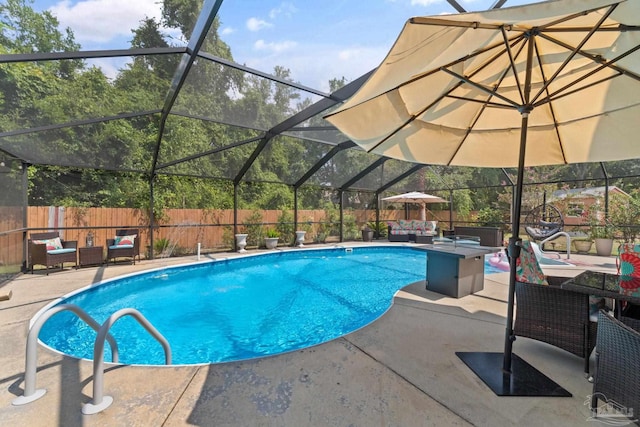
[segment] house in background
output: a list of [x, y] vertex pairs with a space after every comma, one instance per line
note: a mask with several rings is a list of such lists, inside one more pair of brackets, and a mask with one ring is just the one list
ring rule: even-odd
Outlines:
[[[553, 192], [549, 202], [556, 206], [563, 214], [565, 226], [580, 225], [588, 224], [589, 220], [585, 213], [593, 209], [597, 209], [598, 215], [604, 217], [605, 196], [606, 190], [606, 186], [595, 187], [557, 190]], [[628, 193], [616, 186], [608, 186], [609, 199], [615, 194], [631, 197]]]

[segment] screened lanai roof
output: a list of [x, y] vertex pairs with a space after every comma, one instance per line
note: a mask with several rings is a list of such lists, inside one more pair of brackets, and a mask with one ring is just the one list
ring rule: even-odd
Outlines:
[[[192, 27], [172, 36], [170, 46], [160, 40], [155, 44], [148, 42], [102, 50], [58, 50], [26, 52], [1, 51], [0, 58], [4, 79], [27, 75], [36, 80], [39, 67], [54, 67], [55, 81], [42, 76], [41, 88], [17, 85], [23, 91], [43, 90], [42, 104], [0, 123], [0, 155], [30, 164], [144, 173], [153, 176], [168, 174], [230, 180], [235, 183], [260, 181], [286, 184], [296, 188], [305, 185], [379, 192], [392, 189], [398, 191], [417, 190], [405, 186], [410, 175], [426, 168], [434, 178], [424, 188], [444, 189], [463, 186], [509, 185], [516, 172], [511, 170], [497, 170], [493, 182], [451, 182], [446, 179], [453, 169], [441, 166], [416, 165], [365, 152], [322, 118], [355, 92], [391, 46], [405, 21], [389, 22], [384, 8], [367, 15], [367, 21], [345, 14], [340, 2], [322, 2], [336, 23], [344, 22], [346, 44], [350, 34], [365, 26], [375, 27], [383, 41], [380, 51], [367, 56], [372, 67], [354, 76], [352, 70], [342, 69], [341, 53], [311, 52], [314, 68], [329, 68], [334, 78], [344, 78], [345, 85], [332, 92], [297, 69], [301, 63], [310, 63], [310, 57], [282, 56], [278, 65], [291, 72], [258, 69], [245, 63], [268, 64], [268, 55], [248, 61], [227, 59], [219, 43], [228, 33], [219, 25], [231, 14], [246, 9], [247, 28], [235, 28], [236, 32], [250, 32], [251, 5], [236, 1], [209, 0], [203, 2]], [[464, 1], [446, 0], [435, 4], [436, 9], [408, 8], [421, 2], [384, 2], [384, 7], [406, 9], [406, 16], [439, 13], [455, 13], [524, 4], [533, 1]], [[301, 42], [322, 38], [328, 21], [306, 16], [304, 31], [291, 35]], [[556, 177], [600, 178], [606, 176], [606, 168], [582, 170], [579, 165], [566, 165]], [[282, 14], [285, 8], [297, 16], [305, 16], [307, 3], [266, 2], [260, 6]], [[268, 159], [283, 151], [294, 154], [295, 164], [269, 166]], [[91, 67], [104, 66], [106, 60], [116, 64], [117, 70], [105, 80]], [[626, 174], [638, 174], [636, 162], [630, 162]], [[84, 66], [72, 77], [68, 70], [77, 69], [80, 60]], [[126, 103], [113, 95], [127, 93]], [[107, 85], [117, 88], [116, 92], [100, 89]], [[227, 44], [234, 55], [234, 43]], [[239, 58], [246, 58], [246, 53], [239, 52]], [[259, 21], [253, 25], [270, 25]]]

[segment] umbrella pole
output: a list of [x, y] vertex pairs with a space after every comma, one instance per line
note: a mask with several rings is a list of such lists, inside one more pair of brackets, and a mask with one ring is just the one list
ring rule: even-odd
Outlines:
[[499, 396], [542, 396], [571, 397], [571, 393], [566, 390], [525, 361], [516, 355], [512, 353], [512, 345], [515, 338], [513, 331], [516, 273], [516, 261], [521, 249], [519, 231], [527, 134], [528, 116], [529, 110], [525, 109], [521, 111], [522, 117], [518, 174], [515, 190], [514, 201], [514, 209], [512, 221], [512, 236], [509, 241], [508, 254], [510, 261], [510, 270], [508, 294], [508, 302], [504, 349], [504, 353], [472, 352], [456, 352], [457, 356], [483, 380], [487, 386]]
[[512, 235], [509, 240], [508, 253], [510, 268], [507, 309], [507, 316], [505, 334], [503, 365], [504, 372], [511, 372], [512, 352], [513, 341], [516, 339], [513, 333], [513, 323], [515, 299], [516, 265], [516, 261], [520, 254], [520, 245], [521, 239], [519, 235], [524, 173], [528, 119], [528, 112], [522, 113], [522, 120], [518, 169], [514, 198], [514, 204], [512, 222]]

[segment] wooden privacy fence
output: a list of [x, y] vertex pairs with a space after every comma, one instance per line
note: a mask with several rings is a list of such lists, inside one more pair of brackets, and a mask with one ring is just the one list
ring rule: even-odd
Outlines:
[[[141, 251], [146, 252], [150, 243], [148, 216], [145, 211], [128, 208], [29, 206], [26, 213], [27, 227], [34, 232], [58, 229], [65, 240], [77, 240], [79, 247], [85, 246], [86, 238], [89, 232], [93, 233], [95, 246], [105, 246], [107, 239], [114, 237], [116, 228], [138, 228], [140, 232], [140, 243]], [[163, 222], [154, 231], [154, 241], [167, 238], [176, 253], [194, 253], [199, 242], [203, 251], [213, 251], [230, 250], [233, 246], [233, 210], [201, 209], [163, 209]], [[22, 233], [12, 233], [0, 236], [0, 265], [20, 265], [23, 259]], [[322, 210], [298, 210], [298, 228], [307, 230], [306, 241], [314, 242], [322, 226], [326, 226], [326, 212]], [[22, 229], [23, 214], [22, 208], [0, 207], [0, 232]], [[275, 228], [283, 211], [279, 210], [260, 210], [262, 229]], [[372, 210], [349, 210], [348, 213], [354, 217], [358, 230], [368, 221], [374, 220], [376, 213]], [[380, 221], [404, 219], [404, 209], [380, 211]], [[238, 210], [238, 225], [242, 228], [243, 224], [256, 215], [254, 210]], [[449, 211], [439, 211], [437, 219], [443, 222], [449, 222]], [[281, 236], [282, 244], [292, 244], [293, 236]], [[419, 210], [410, 210], [410, 218], [418, 219]], [[428, 219], [436, 219], [428, 212]], [[338, 224], [334, 224], [333, 230], [338, 230]], [[289, 216], [293, 217], [292, 209]]]

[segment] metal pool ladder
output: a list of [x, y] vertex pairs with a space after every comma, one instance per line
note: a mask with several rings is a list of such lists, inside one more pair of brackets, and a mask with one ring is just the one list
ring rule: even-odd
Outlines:
[[122, 317], [130, 315], [156, 339], [163, 347], [165, 354], [165, 364], [171, 364], [171, 351], [169, 343], [145, 317], [138, 311], [132, 308], [125, 308], [114, 312], [101, 326], [79, 306], [72, 304], [65, 304], [56, 306], [42, 314], [30, 328], [27, 338], [25, 369], [25, 382], [24, 395], [18, 397], [12, 401], [13, 405], [23, 405], [37, 400], [46, 393], [46, 389], [36, 390], [36, 364], [37, 342], [38, 336], [43, 325], [52, 316], [62, 311], [70, 311], [74, 313], [98, 333], [94, 345], [93, 376], [93, 401], [82, 406], [82, 413], [88, 415], [98, 413], [110, 406], [113, 401], [112, 396], [103, 396], [104, 362], [104, 348], [105, 340], [109, 342], [112, 353], [112, 363], [118, 363], [119, 356], [117, 344], [109, 331], [115, 322]]

